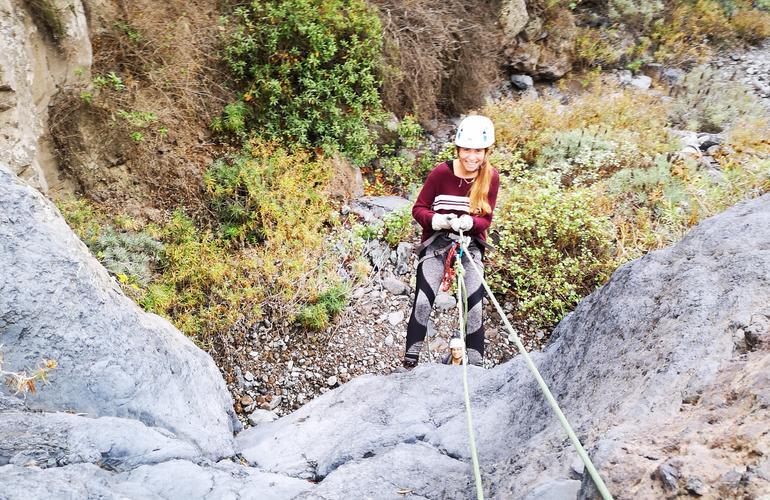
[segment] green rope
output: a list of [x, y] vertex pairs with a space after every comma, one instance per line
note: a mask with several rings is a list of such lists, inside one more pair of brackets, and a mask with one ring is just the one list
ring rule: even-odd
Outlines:
[[[566, 418], [545, 382], [537, 369], [519, 337], [513, 329], [506, 316], [481, 273], [472, 258], [460, 233], [463, 252], [468, 254], [471, 267], [480, 277], [485, 290], [513, 339], [517, 347], [536, 379], [550, 406], [558, 418], [562, 426], [566, 431], [573, 446], [579, 455], [603, 499], [609, 500], [613, 498]], [[468, 391], [466, 381], [466, 406], [468, 410], [469, 427], [471, 421]], [[480, 478], [477, 476], [477, 494], [480, 494]], [[472, 456], [475, 452], [475, 445], [472, 444]], [[473, 433], [470, 429], [472, 443], [473, 443]], [[479, 466], [475, 462], [475, 467]]]
[[[466, 409], [468, 431], [472, 465], [475, 482], [477, 500], [483, 500], [484, 498], [481, 476], [478, 457], [475, 440], [471, 409], [470, 394], [467, 376], [467, 367], [468, 363], [467, 350], [463, 347], [463, 379], [464, 397]], [[462, 251], [456, 256], [457, 294], [459, 321], [461, 336], [465, 345], [466, 331], [466, 323], [464, 319], [464, 312], [467, 319], [467, 290], [463, 279], [464, 271], [461, 260]]]

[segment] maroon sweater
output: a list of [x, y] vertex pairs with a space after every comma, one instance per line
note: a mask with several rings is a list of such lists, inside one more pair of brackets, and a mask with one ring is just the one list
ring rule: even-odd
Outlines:
[[432, 228], [432, 218], [435, 213], [463, 215], [469, 213], [473, 219], [473, 228], [467, 233], [486, 241], [486, 233], [491, 223], [499, 187], [499, 172], [493, 168], [491, 181], [488, 195], [488, 199], [492, 212], [483, 216], [470, 214], [469, 206], [469, 195], [472, 184], [454, 174], [451, 160], [437, 165], [429, 174], [412, 209], [413, 218], [423, 227], [421, 241], [425, 241], [436, 232]]

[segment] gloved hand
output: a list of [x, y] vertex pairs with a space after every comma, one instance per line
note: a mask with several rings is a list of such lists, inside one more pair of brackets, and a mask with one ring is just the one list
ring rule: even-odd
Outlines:
[[443, 214], [437, 213], [433, 215], [431, 223], [433, 230], [438, 231], [443, 230], [447, 230], [451, 229], [450, 222], [457, 218], [456, 214]]
[[465, 232], [470, 230], [473, 226], [473, 218], [469, 215], [466, 214], [450, 221], [450, 225], [452, 230], [456, 232], [462, 231]]

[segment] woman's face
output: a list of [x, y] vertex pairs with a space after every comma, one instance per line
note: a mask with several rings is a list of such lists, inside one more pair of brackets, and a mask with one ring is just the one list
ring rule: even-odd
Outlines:
[[458, 155], [461, 163], [465, 171], [469, 173], [477, 172], [482, 165], [484, 161], [486, 150], [482, 148], [482, 149], [467, 148], [459, 147], [458, 150]]
[[463, 350], [460, 346], [460, 348], [452, 348], [451, 350], [451, 354], [453, 358], [458, 359], [462, 358], [463, 354]]

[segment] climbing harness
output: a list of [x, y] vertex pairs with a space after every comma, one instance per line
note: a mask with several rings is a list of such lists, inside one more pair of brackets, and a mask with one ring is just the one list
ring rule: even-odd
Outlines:
[[[518, 350], [524, 358], [528, 367], [534, 376], [549, 405], [556, 415], [585, 466], [603, 499], [609, 500], [613, 498], [566, 418], [517, 334], [513, 329], [468, 250], [469, 239], [461, 230], [459, 241], [460, 249], [456, 254], [456, 266], [458, 302], [461, 336], [465, 342], [466, 333], [463, 314], [467, 312], [467, 292], [464, 288], [462, 257], [464, 252], [468, 254], [470, 264], [473, 271], [477, 273], [487, 294], [503, 321]], [[463, 351], [463, 383], [472, 463], [478, 500], [483, 500], [483, 491], [473, 428], [468, 384], [467, 379], [467, 349]]]

